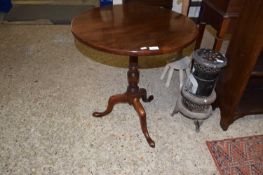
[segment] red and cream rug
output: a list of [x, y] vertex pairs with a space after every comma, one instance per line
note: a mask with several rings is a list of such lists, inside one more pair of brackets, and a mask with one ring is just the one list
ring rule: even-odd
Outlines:
[[238, 138], [229, 139], [213, 141], [206, 141], [207, 145], [217, 167], [221, 175], [263, 175], [263, 135], [257, 135], [259, 136], [254, 136]]

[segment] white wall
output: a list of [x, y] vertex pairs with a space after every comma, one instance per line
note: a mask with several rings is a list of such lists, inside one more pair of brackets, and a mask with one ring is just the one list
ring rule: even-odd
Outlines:
[[122, 4], [122, 0], [113, 0], [113, 4]]
[[172, 10], [180, 13], [182, 8], [182, 4], [181, 3], [179, 4], [178, 5], [177, 0], [173, 0], [173, 6]]
[[[179, 4], [177, 0], [173, 0], [173, 6], [172, 10], [177, 12], [180, 13], [181, 13], [182, 7], [182, 3], [180, 2]], [[189, 15], [187, 16], [194, 17], [198, 17], [200, 8], [198, 7], [191, 7], [189, 11]], [[192, 0], [195, 1], [203, 1], [201, 0]]]

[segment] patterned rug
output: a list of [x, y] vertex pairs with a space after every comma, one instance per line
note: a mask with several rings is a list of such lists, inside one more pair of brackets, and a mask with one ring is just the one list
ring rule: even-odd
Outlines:
[[257, 135], [259, 136], [254, 136], [239, 138], [221, 140], [213, 141], [206, 141], [207, 145], [217, 167], [221, 175], [263, 175], [263, 135]]

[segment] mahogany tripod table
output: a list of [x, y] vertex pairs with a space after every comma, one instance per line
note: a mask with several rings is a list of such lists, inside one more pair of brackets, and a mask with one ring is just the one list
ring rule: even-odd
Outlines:
[[120, 103], [127, 103], [133, 106], [139, 116], [142, 131], [148, 143], [151, 147], [155, 147], [155, 143], [149, 135], [147, 127], [146, 117], [146, 113], [140, 101], [149, 102], [153, 100], [153, 95], [147, 97], [146, 89], [138, 87], [139, 80], [138, 61], [138, 56], [158, 55], [173, 52], [180, 51], [185, 47], [193, 42], [198, 34], [196, 26], [191, 20], [184, 16], [173, 11], [155, 6], [149, 6], [131, 4], [127, 5], [117, 5], [100, 8], [96, 8], [87, 11], [75, 17], [72, 21], [72, 32], [76, 39], [77, 39], [86, 45], [105, 52], [116, 54], [129, 56], [128, 85], [126, 92], [122, 94], [114, 95], [109, 98], [108, 105], [104, 112], [94, 112], [93, 117], [102, 117], [108, 114], [112, 111], [115, 104]]

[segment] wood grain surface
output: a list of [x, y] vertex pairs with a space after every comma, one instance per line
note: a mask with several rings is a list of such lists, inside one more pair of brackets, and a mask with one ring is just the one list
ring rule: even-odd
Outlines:
[[[183, 15], [177, 13], [170, 10], [158, 7], [132, 4], [126, 5], [117, 5], [101, 8], [96, 8], [87, 11], [75, 17], [72, 21], [72, 33], [76, 38], [85, 44], [96, 49], [115, 54], [133, 56], [139, 56], [156, 55], [180, 51], [194, 41], [198, 33], [196, 25], [189, 19]], [[157, 50], [151, 50], [150, 47], [158, 47]]]

